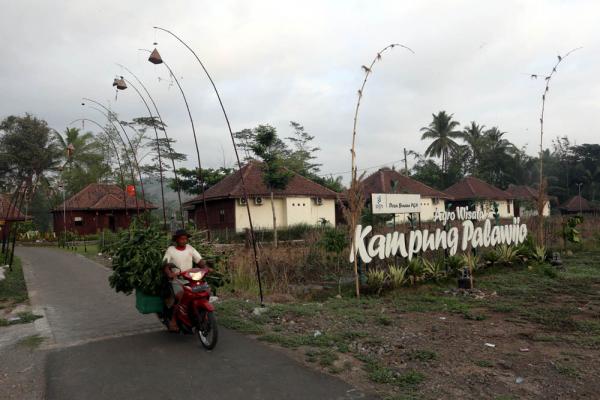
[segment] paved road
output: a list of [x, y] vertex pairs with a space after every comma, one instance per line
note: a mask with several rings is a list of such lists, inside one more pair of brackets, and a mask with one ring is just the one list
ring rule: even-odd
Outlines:
[[46, 362], [46, 398], [50, 400], [89, 399], [178, 399], [185, 398], [209, 400], [260, 399], [371, 399], [340, 380], [308, 369], [281, 353], [245, 336], [222, 329], [219, 344], [213, 352], [204, 351], [194, 337], [170, 334], [162, 330], [136, 334], [132, 332], [158, 327], [154, 316], [142, 316], [135, 311], [133, 298], [116, 294], [108, 287], [107, 280], [109, 273], [105, 268], [91, 261], [53, 249], [37, 248], [20, 248], [17, 253], [25, 262], [25, 272], [34, 307], [43, 306], [54, 341], [54, 348], [48, 355]]

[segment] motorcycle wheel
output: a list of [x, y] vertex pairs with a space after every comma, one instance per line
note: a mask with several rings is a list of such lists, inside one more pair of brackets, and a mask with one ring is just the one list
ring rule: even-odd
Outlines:
[[197, 312], [197, 318], [198, 322], [196, 328], [196, 334], [200, 342], [205, 349], [210, 350], [214, 349], [217, 343], [218, 339], [218, 328], [217, 324], [216, 319], [213, 312]]

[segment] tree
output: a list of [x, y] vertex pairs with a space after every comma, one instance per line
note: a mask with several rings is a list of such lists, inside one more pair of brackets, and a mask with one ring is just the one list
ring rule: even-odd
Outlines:
[[263, 181], [270, 191], [271, 205], [273, 220], [274, 247], [277, 247], [277, 223], [274, 202], [274, 190], [285, 190], [290, 180], [293, 176], [293, 172], [286, 168], [285, 159], [287, 149], [283, 141], [278, 138], [276, 129], [269, 125], [260, 125], [254, 129], [254, 142], [249, 145], [255, 156], [259, 158], [262, 162], [263, 176]]
[[448, 114], [444, 111], [441, 111], [436, 114], [432, 114], [433, 119], [429, 126], [421, 128], [422, 135], [421, 140], [432, 139], [434, 140], [428, 147], [425, 152], [425, 156], [433, 156], [441, 159], [441, 169], [444, 176], [447, 172], [448, 168], [449, 156], [451, 152], [457, 150], [458, 144], [454, 139], [461, 138], [461, 132], [455, 129], [460, 125], [458, 121], [453, 120], [453, 114]]
[[[180, 184], [181, 190], [188, 194], [194, 195], [198, 195], [202, 193], [198, 177], [200, 175], [200, 180], [204, 185], [204, 189], [205, 191], [219, 182], [226, 177], [233, 173], [233, 169], [221, 167], [216, 169], [208, 168], [203, 168], [200, 174], [198, 168], [190, 169], [183, 167], [177, 169], [177, 172]], [[169, 183], [169, 187], [174, 190], [178, 189], [175, 181], [171, 180]]]
[[321, 164], [313, 162], [316, 158], [315, 153], [319, 151], [321, 148], [311, 146], [315, 137], [307, 133], [302, 125], [291, 120], [290, 124], [293, 129], [293, 136], [287, 138], [291, 145], [291, 149], [287, 151], [288, 154], [286, 163], [289, 169], [305, 177], [309, 177], [316, 176], [320, 170]]
[[37, 118], [27, 113], [24, 117], [10, 116], [0, 122], [0, 164], [6, 169], [2, 170], [3, 181], [13, 186], [24, 180], [31, 187], [33, 182], [43, 177], [48, 173], [57, 170], [59, 166], [60, 149], [56, 142], [52, 129], [48, 127], [46, 121]]
[[470, 125], [465, 127], [461, 134], [461, 138], [466, 144], [469, 151], [468, 156], [468, 162], [467, 171], [472, 174], [479, 168], [477, 164], [480, 158], [480, 152], [482, 149], [482, 143], [485, 126], [477, 124], [474, 120]]
[[80, 129], [76, 128], [66, 128], [63, 134], [55, 132], [58, 145], [61, 150], [61, 162], [63, 166], [62, 177], [65, 182], [67, 193], [72, 194], [78, 192], [84, 187], [91, 183], [98, 182], [110, 176], [112, 171], [104, 152], [110, 150], [103, 146], [95, 137], [92, 132], [81, 133]]

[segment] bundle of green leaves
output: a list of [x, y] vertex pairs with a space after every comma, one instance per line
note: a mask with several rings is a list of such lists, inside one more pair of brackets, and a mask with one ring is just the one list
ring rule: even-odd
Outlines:
[[[113, 272], [109, 278], [109, 285], [118, 292], [130, 294], [135, 290], [139, 290], [149, 295], [160, 295], [166, 278], [163, 271], [163, 260], [164, 252], [171, 243], [171, 235], [161, 230], [160, 223], [147, 223], [138, 219], [131, 224], [129, 229], [119, 232], [117, 239], [111, 246], [112, 264]], [[221, 271], [226, 267], [227, 255], [218, 253], [210, 243], [200, 240], [193, 234], [189, 244], [197, 249], [213, 270], [207, 277], [207, 281], [214, 291], [225, 283]]]

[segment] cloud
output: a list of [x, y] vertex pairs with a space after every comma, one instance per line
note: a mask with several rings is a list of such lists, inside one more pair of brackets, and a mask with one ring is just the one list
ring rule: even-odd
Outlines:
[[3, 38], [3, 59], [0, 65], [0, 116], [30, 112], [48, 121], [56, 130], [63, 130], [68, 122], [84, 116], [101, 120], [101, 115], [80, 106], [80, 97], [91, 97], [109, 104], [124, 120], [147, 114], [135, 91], [120, 92], [117, 101], [110, 85], [115, 74], [127, 74], [114, 64], [123, 63], [143, 80], [155, 99], [172, 136], [178, 140], [177, 149], [188, 154], [190, 166], [196, 163], [189, 120], [177, 87], [172, 84], [164, 67], [150, 65], [139, 48], [150, 48], [156, 40], [161, 53], [175, 71], [187, 95], [200, 141], [203, 166], [216, 166], [234, 161], [226, 126], [210, 84], [190, 53], [173, 38], [152, 29], [153, 24], [168, 27], [181, 36], [197, 51], [213, 75], [236, 130], [270, 122], [286, 137], [290, 119], [302, 123], [316, 138], [324, 173], [349, 170], [349, 150], [356, 93], [363, 77], [360, 66], [369, 62], [380, 48], [395, 41], [414, 48], [416, 55], [396, 48], [376, 65], [367, 87], [359, 120], [358, 161], [360, 168], [401, 159], [403, 147], [422, 152], [427, 145], [420, 140], [419, 129], [430, 122], [432, 113], [445, 109], [464, 125], [474, 120], [487, 126], [499, 126], [511, 141], [534, 154], [538, 141], [538, 120], [543, 81], [531, 81], [527, 74], [549, 72], [557, 55], [577, 46], [584, 47], [563, 64], [552, 84], [547, 107], [546, 144], [556, 135], [566, 135], [578, 143], [597, 141], [593, 117], [600, 103], [599, 85], [595, 76], [600, 60], [600, 38], [596, 33], [596, 22], [600, 14], [600, 4], [589, 1], [429, 1], [413, 2], [381, 1], [273, 1], [247, 2], [240, 1], [102, 2], [85, 0], [56, 2], [24, 1], [6, 3], [0, 16], [0, 33]]

